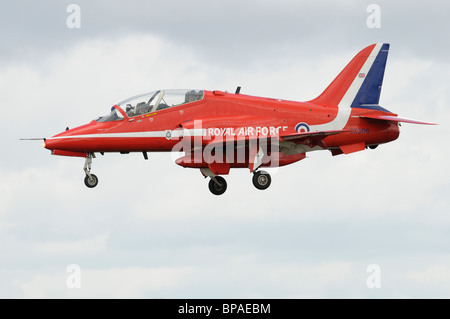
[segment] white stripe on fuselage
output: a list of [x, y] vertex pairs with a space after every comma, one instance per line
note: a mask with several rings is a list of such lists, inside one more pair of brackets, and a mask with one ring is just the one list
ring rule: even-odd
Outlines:
[[164, 131], [149, 131], [145, 132], [139, 132], [117, 133], [104, 133], [92, 134], [76, 135], [56, 136], [49, 139], [60, 139], [83, 138], [122, 138], [135, 137], [133, 138], [140, 137], [165, 137], [166, 132]]
[[334, 120], [330, 122], [324, 124], [316, 125], [310, 125], [310, 131], [314, 132], [317, 131], [338, 130], [342, 130], [346, 125], [350, 117], [351, 111], [350, 107], [353, 102], [363, 83], [366, 77], [361, 78], [357, 75], [363, 73], [367, 75], [375, 60], [383, 44], [381, 43], [377, 43], [374, 48], [364, 64], [358, 73], [350, 86], [340, 102], [338, 106], [338, 112]]
[[185, 129], [183, 130], [179, 130], [155, 131], [132, 132], [116, 133], [104, 133], [90, 134], [78, 135], [56, 136], [48, 139], [60, 139], [83, 138], [139, 138], [160, 137], [167, 138], [167, 132], [170, 132], [170, 137], [174, 138], [186, 136], [206, 136], [206, 129], [193, 129], [189, 130]]

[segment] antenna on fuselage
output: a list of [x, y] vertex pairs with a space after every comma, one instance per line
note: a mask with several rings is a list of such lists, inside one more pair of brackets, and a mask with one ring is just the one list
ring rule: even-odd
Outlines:
[[235, 94], [240, 94], [241, 87], [239, 85], [236, 89]]

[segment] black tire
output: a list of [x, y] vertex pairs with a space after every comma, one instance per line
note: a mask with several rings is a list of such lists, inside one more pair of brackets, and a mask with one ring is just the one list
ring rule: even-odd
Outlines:
[[98, 182], [98, 179], [96, 175], [90, 173], [91, 177], [90, 179], [89, 176], [86, 175], [85, 179], [84, 180], [85, 185], [89, 188], [93, 188], [97, 186]]
[[[215, 178], [216, 180], [215, 182], [212, 178], [209, 182], [209, 190], [215, 195], [221, 195], [225, 192], [227, 188], [227, 184], [225, 179], [223, 177], [217, 176]], [[216, 182], [220, 183], [222, 185], [218, 185]]]
[[254, 173], [252, 180], [253, 184], [256, 188], [260, 190], [264, 190], [268, 188], [270, 186], [271, 182], [271, 178], [269, 174], [267, 172], [263, 171], [258, 171]]

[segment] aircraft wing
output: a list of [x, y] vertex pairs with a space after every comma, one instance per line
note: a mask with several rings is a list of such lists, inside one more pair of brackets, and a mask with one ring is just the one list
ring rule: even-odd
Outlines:
[[348, 130], [331, 130], [327, 131], [310, 132], [291, 134], [285, 135], [281, 135], [280, 138], [281, 141], [290, 141], [302, 144], [301, 143], [309, 139], [320, 140], [331, 135], [333, 135], [348, 132]]

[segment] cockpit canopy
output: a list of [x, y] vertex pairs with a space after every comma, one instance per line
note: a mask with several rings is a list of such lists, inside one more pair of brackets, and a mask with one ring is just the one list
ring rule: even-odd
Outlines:
[[121, 108], [126, 113], [128, 117], [132, 117], [154, 112], [168, 108], [196, 101], [202, 100], [204, 96], [204, 90], [171, 89], [169, 90], [159, 90], [135, 96], [127, 99], [119, 103], [114, 107], [100, 115], [95, 121], [100, 122], [116, 121], [124, 119], [122, 115], [116, 108], [117, 107]]

